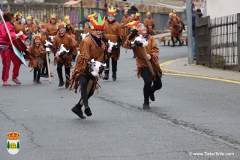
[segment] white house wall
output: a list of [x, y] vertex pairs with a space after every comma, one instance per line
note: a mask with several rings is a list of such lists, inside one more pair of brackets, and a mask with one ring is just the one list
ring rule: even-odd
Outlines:
[[216, 17], [220, 17], [233, 14], [240, 13], [240, 8], [239, 10], [240, 4], [240, 0], [206, 0], [207, 2], [207, 15], [209, 15], [211, 19]]

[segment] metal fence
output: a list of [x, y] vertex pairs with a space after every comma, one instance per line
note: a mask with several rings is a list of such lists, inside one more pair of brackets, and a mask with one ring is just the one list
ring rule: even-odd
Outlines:
[[197, 64], [207, 65], [210, 67], [214, 67], [219, 68], [236, 70], [240, 71], [240, 62], [239, 64], [240, 52], [240, 26], [239, 22], [240, 18], [240, 14], [234, 14], [236, 15], [231, 15], [218, 18], [210, 19], [210, 17], [201, 18], [196, 20], [196, 37], [197, 59]]
[[[61, 5], [55, 5], [35, 4], [11, 4], [9, 9], [13, 12], [20, 12], [24, 15], [22, 16], [25, 17], [29, 14], [36, 18], [40, 20], [45, 20], [43, 21], [48, 22], [51, 13], [56, 13], [59, 19], [64, 19], [62, 18], [66, 15], [70, 15], [71, 21], [74, 25], [76, 27], [80, 29], [84, 27], [85, 19], [86, 16], [96, 11], [102, 15], [102, 16], [106, 16], [107, 14], [107, 9], [93, 8], [70, 7], [65, 7]], [[155, 23], [155, 29], [158, 30], [164, 30], [166, 27], [167, 23], [169, 19], [168, 13], [152, 13], [152, 18], [154, 19]], [[116, 22], [120, 22], [123, 16], [124, 12], [122, 11], [118, 11], [116, 17]], [[183, 13], [178, 13], [178, 16], [184, 21], [186, 21], [186, 16], [185, 12], [181, 12]], [[146, 13], [142, 11], [141, 15], [140, 20], [144, 20], [146, 17]], [[2, 6], [3, 11], [7, 11], [8, 7], [7, 5], [2, 5]], [[134, 12], [129, 11], [129, 15], [134, 14], [136, 13]]]

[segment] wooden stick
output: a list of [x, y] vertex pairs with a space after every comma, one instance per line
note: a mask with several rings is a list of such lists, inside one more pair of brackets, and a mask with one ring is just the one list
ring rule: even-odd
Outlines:
[[[87, 86], [87, 96], [88, 96], [93, 84], [93, 80], [90, 79]], [[83, 100], [84, 99], [81, 99], [80, 104], [80, 105], [84, 105]]]
[[46, 52], [46, 57], [47, 63], [48, 75], [49, 83], [51, 83], [50, 69], [49, 61], [48, 52]]
[[30, 71], [31, 73], [34, 68], [33, 66]]
[[155, 76], [155, 73], [153, 69], [152, 65], [148, 59], [147, 61], [147, 53], [145, 48], [143, 47], [141, 47], [142, 52], [147, 64], [152, 75]]

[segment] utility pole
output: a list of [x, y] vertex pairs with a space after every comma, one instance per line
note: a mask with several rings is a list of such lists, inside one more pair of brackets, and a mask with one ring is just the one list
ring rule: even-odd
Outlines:
[[204, 0], [204, 11], [203, 15], [206, 16], [207, 16], [207, 0]]
[[188, 44], [188, 58], [189, 64], [193, 64], [194, 63], [193, 54], [193, 40], [192, 42], [193, 37], [191, 36], [193, 36], [192, 31], [192, 13], [191, 0], [186, 0], [186, 7], [187, 23], [187, 28]]
[[[143, 14], [143, 0], [141, 0], [142, 13]], [[143, 16], [142, 14], [141, 16], [141, 20], [143, 23]]]

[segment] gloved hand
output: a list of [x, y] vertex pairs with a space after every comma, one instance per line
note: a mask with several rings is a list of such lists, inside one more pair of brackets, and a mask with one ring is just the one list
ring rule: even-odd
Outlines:
[[129, 36], [128, 40], [132, 40], [137, 34], [139, 32], [135, 29], [133, 29], [130, 36]]

